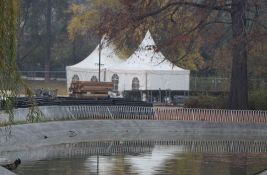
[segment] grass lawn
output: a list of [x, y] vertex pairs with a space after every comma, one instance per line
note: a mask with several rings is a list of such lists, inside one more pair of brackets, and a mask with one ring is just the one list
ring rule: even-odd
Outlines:
[[47, 82], [46, 82], [42, 80], [25, 80], [25, 81], [28, 85], [33, 91], [36, 89], [42, 89], [40, 88], [46, 89], [50, 89], [52, 90], [57, 89], [57, 95], [60, 96], [66, 96], [68, 95], [67, 90], [66, 81], [63, 81], [51, 80]]

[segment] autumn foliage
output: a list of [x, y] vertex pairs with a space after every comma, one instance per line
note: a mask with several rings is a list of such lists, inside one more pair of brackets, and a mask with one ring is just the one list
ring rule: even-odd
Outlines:
[[[185, 0], [112, 0], [107, 3], [102, 0], [94, 0], [82, 14], [75, 15], [75, 10], [73, 15], [81, 20], [79, 25], [74, 25], [72, 20], [69, 26], [70, 36], [74, 36], [76, 31], [88, 31], [93, 29], [99, 35], [107, 34], [116, 40], [119, 47], [130, 54], [135, 45], [140, 41], [146, 30], [150, 29], [157, 42], [160, 50], [175, 64], [181, 67], [209, 74], [222, 74], [231, 77], [230, 95], [229, 96], [228, 107], [234, 109], [246, 109], [248, 106], [248, 75], [253, 75], [266, 74], [266, 64], [257, 65], [255, 58], [262, 62], [266, 54], [266, 22], [266, 2], [263, 0], [207, 0], [203, 1]], [[86, 4], [81, 4], [79, 8], [86, 6]], [[92, 16], [83, 21], [87, 15]], [[85, 27], [82, 23], [89, 24]]]

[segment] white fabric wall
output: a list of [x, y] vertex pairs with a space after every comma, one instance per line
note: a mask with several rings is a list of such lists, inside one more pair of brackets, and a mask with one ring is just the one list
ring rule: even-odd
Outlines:
[[159, 73], [153, 72], [155, 73], [149, 73], [147, 77], [147, 89], [152, 90], [159, 90], [157, 89], [166, 90], [168, 89], [173, 90], [189, 90], [189, 74], [174, 74], [170, 72], [169, 73], [165, 72], [163, 75], [163, 73]]
[[189, 80], [190, 72], [188, 71], [154, 71], [128, 70], [130, 71], [117, 70], [117, 71], [113, 69], [114, 70], [107, 70], [106, 75], [106, 80], [108, 81], [112, 81], [111, 76], [116, 73], [119, 77], [119, 82], [118, 91], [131, 90], [132, 90], [132, 81], [135, 76], [139, 79], [139, 83], [140, 87], [139, 90], [159, 90], [157, 89], [166, 90], [168, 89], [173, 90], [189, 90]]
[[[67, 67], [66, 69], [67, 83], [67, 90], [69, 89], [72, 79], [75, 74], [78, 75], [80, 81], [90, 81], [92, 77], [92, 76], [96, 76], [98, 80], [98, 70], [91, 69], [86, 70], [80, 69], [82, 70], [77, 69], [76, 71], [76, 69], [72, 69]], [[102, 69], [101, 71], [100, 78], [101, 76], [101, 81], [104, 81], [105, 77], [105, 69]]]
[[106, 75], [107, 81], [112, 81], [112, 76], [113, 74], [117, 74], [119, 76], [119, 80], [118, 91], [123, 92], [121, 91], [128, 90], [132, 90], [132, 80], [135, 76], [136, 77], [139, 79], [140, 90], [145, 90], [146, 88], [146, 75], [145, 71], [130, 71], [126, 72], [118, 70], [118, 71], [111, 70], [113, 71], [111, 71], [107, 70]]
[[[180, 71], [182, 72], [176, 71], [147, 71], [135, 70], [137, 71], [132, 70], [127, 71], [117, 70], [118, 71], [112, 70], [113, 71], [102, 69], [101, 72], [101, 81], [112, 82], [112, 78], [113, 74], [117, 74], [119, 76], [119, 80], [118, 91], [123, 92], [121, 91], [128, 90], [132, 90], [132, 81], [134, 77], [138, 77], [140, 86], [139, 90], [159, 90], [157, 89], [166, 90], [168, 89], [173, 90], [189, 90], [189, 85], [190, 71]], [[79, 76], [79, 80], [84, 81], [90, 81], [92, 76], [96, 76], [98, 79], [98, 70], [75, 70], [71, 69], [67, 71], [67, 86], [69, 89], [72, 78], [75, 74]]]

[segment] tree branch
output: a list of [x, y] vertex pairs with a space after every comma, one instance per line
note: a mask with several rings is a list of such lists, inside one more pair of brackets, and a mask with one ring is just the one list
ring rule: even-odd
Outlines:
[[223, 11], [230, 12], [230, 9], [226, 7], [230, 7], [232, 5], [230, 4], [226, 4], [222, 6], [212, 6], [204, 4], [202, 4], [191, 2], [173, 2], [166, 5], [161, 8], [151, 12], [145, 14], [141, 16], [136, 17], [135, 20], [143, 20], [145, 18], [156, 15], [172, 7], [177, 6], [186, 6], [199, 8], [203, 9], [212, 10]]
[[21, 62], [23, 62], [26, 57], [27, 57], [40, 46], [40, 44], [42, 41], [42, 39], [38, 38], [36, 44], [25, 53], [22, 57], [21, 57], [17, 59]]
[[247, 18], [245, 19], [253, 22], [258, 25], [267, 30], [267, 26], [266, 26], [258, 21], [252, 18]]

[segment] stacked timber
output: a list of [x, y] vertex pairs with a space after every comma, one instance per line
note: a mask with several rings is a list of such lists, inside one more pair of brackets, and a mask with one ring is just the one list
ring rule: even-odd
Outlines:
[[71, 93], [70, 95], [76, 97], [106, 97], [108, 96], [108, 92], [112, 90], [113, 86], [112, 82], [101, 82], [83, 81], [72, 81], [69, 90]]

